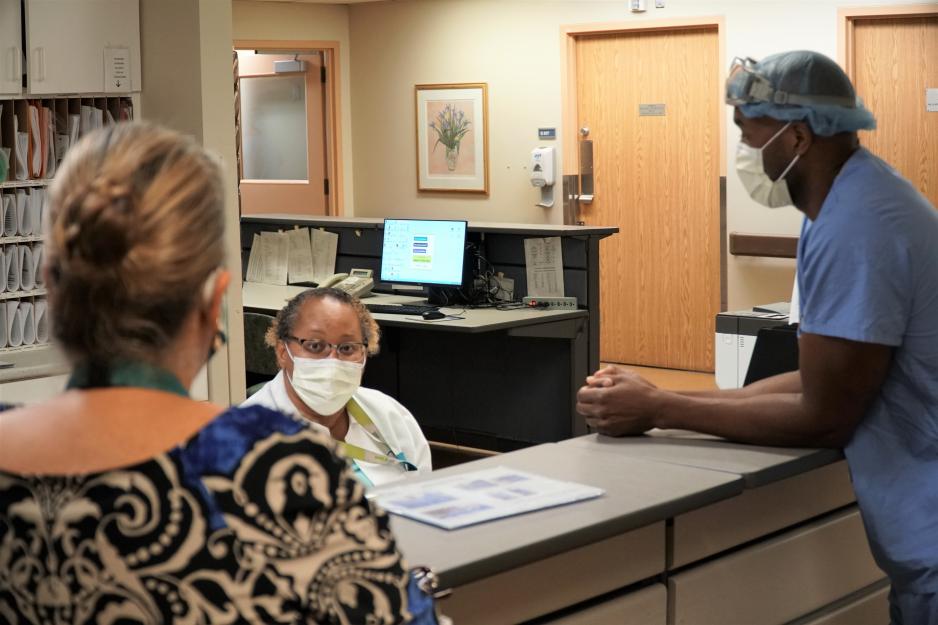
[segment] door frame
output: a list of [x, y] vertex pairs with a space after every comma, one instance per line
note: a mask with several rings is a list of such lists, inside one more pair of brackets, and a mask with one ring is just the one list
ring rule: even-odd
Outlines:
[[342, 129], [340, 91], [341, 80], [340, 69], [340, 42], [323, 40], [269, 40], [237, 39], [233, 41], [233, 49], [257, 49], [269, 51], [310, 52], [325, 51], [324, 66], [329, 78], [326, 83], [325, 103], [327, 158], [327, 177], [330, 181], [330, 192], [326, 199], [326, 216], [344, 216], [344, 184], [342, 150]]
[[837, 39], [838, 61], [852, 82], [855, 67], [853, 67], [855, 22], [858, 19], [885, 19], [927, 17], [938, 15], [938, 6], [931, 4], [920, 4], [916, 5], [869, 6], [859, 7], [843, 7], [838, 9]]
[[[562, 175], [579, 175], [578, 124], [577, 67], [576, 43], [578, 37], [622, 33], [689, 30], [705, 28], [716, 28], [718, 42], [718, 58], [720, 65], [717, 77], [717, 92], [713, 96], [723, 103], [727, 68], [726, 61], [726, 35], [725, 16], [713, 15], [655, 20], [645, 20], [608, 22], [562, 25], [560, 29], [561, 71], [561, 155]], [[727, 115], [725, 109], [718, 107], [718, 126], [717, 157], [718, 167], [720, 238], [720, 311], [726, 311], [728, 299], [728, 265], [726, 174], [726, 133]]]

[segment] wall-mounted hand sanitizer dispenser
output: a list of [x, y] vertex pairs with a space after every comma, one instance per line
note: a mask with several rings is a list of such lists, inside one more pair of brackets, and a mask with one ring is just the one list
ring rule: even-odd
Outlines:
[[554, 192], [553, 187], [555, 180], [554, 147], [541, 147], [532, 150], [531, 161], [531, 169], [530, 178], [532, 185], [541, 189], [541, 200], [537, 206], [548, 207], [552, 207], [554, 202]]
[[538, 187], [550, 186], [554, 184], [554, 147], [542, 147], [532, 150], [531, 165], [531, 182], [533, 186]]

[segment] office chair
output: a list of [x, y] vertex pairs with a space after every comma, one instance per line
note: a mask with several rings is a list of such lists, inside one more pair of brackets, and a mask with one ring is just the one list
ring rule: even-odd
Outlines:
[[267, 331], [274, 320], [273, 316], [262, 314], [246, 312], [244, 316], [245, 358], [247, 389], [247, 396], [249, 397], [277, 374], [279, 370], [274, 350], [266, 344], [264, 338]]

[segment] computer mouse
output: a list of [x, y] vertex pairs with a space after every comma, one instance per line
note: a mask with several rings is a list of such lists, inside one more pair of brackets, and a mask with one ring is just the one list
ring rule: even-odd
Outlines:
[[445, 318], [446, 316], [445, 314], [437, 310], [427, 310], [422, 313], [422, 318], [425, 320], [437, 320]]

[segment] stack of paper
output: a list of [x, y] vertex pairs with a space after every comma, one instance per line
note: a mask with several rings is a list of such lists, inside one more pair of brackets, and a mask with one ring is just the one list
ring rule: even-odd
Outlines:
[[311, 231], [307, 228], [297, 228], [287, 232], [263, 232], [254, 236], [249, 257], [246, 281], [285, 285], [289, 283], [312, 282], [319, 283], [334, 273], [337, 252], [338, 234], [315, 229]]
[[455, 529], [510, 516], [598, 497], [605, 493], [602, 489], [571, 482], [561, 481], [503, 467], [497, 467], [492, 469], [480, 470], [449, 477], [390, 488], [374, 494], [372, 499], [392, 513], [446, 529]]

